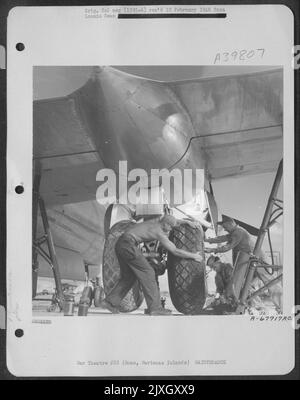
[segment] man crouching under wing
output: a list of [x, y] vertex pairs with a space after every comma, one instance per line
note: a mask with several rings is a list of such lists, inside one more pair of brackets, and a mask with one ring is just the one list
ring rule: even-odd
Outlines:
[[131, 288], [132, 288], [137, 278], [140, 283], [145, 299], [147, 306], [147, 314], [152, 315], [171, 315], [171, 310], [162, 308], [160, 298], [159, 289], [156, 281], [155, 272], [143, 254], [139, 247], [140, 243], [151, 241], [158, 240], [165, 249], [177, 257], [195, 260], [197, 262], [201, 262], [203, 258], [199, 253], [193, 253], [179, 249], [170, 241], [168, 237], [170, 232], [179, 222], [176, 218], [170, 215], [166, 215], [157, 220], [151, 220], [136, 224], [130, 227], [121, 235], [116, 244], [115, 250], [120, 266], [121, 279], [101, 304], [101, 307], [109, 310], [113, 313], [117, 313], [121, 302]]

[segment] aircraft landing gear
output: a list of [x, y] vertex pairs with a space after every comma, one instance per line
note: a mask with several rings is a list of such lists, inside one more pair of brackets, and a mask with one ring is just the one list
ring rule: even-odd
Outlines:
[[[56, 290], [52, 300], [52, 306], [58, 306], [61, 312], [63, 310], [64, 300], [64, 294], [60, 275], [59, 266], [56, 254], [53, 238], [49, 223], [45, 205], [43, 198], [39, 194], [39, 187], [41, 178], [40, 167], [41, 166], [37, 165], [37, 172], [34, 179], [33, 196], [33, 237], [32, 241], [33, 245], [33, 285], [33, 298], [36, 294], [38, 271], [38, 262], [37, 260], [38, 254], [45, 259], [50, 266], [52, 270], [56, 286]], [[40, 211], [44, 233], [43, 237], [37, 238], [37, 225], [38, 211]], [[44, 247], [45, 243], [48, 249], [48, 254]]]
[[[248, 305], [251, 300], [269, 290], [282, 281], [283, 274], [281, 273], [273, 279], [267, 282], [265, 282], [263, 287], [251, 294], [250, 293], [252, 283], [256, 273], [259, 277], [259, 271], [267, 268], [273, 271], [281, 271], [282, 267], [281, 265], [274, 265], [274, 258], [270, 238], [269, 229], [272, 227], [279, 217], [283, 215], [283, 206], [282, 201], [277, 198], [279, 187], [282, 179], [283, 171], [283, 162], [281, 159], [269, 198], [261, 226], [259, 232], [253, 253], [254, 253], [254, 256], [249, 258], [244, 282], [239, 299], [239, 304], [236, 311], [236, 314], [244, 314]], [[268, 234], [271, 253], [272, 263], [270, 266], [259, 259], [259, 255], [266, 234]], [[276, 308], [280, 305], [274, 304]]]

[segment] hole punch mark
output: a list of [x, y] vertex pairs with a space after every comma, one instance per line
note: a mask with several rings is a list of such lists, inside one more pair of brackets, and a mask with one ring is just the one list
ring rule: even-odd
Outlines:
[[24, 331], [21, 329], [17, 329], [15, 332], [15, 336], [18, 338], [20, 338], [24, 336]]
[[24, 187], [21, 185], [19, 185], [15, 187], [15, 192], [18, 194], [22, 194], [24, 191]]
[[24, 44], [20, 42], [21, 43], [17, 43], [16, 45], [16, 49], [19, 51], [23, 51], [25, 49], [25, 45]]

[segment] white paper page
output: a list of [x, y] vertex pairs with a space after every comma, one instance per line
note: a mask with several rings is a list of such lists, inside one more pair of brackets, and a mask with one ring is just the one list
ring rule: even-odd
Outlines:
[[[7, 160], [7, 290], [8, 294], [7, 357], [9, 370], [16, 376], [131, 376], [278, 375], [290, 373], [294, 366], [294, 331], [290, 319], [294, 300], [294, 108], [292, 56], [293, 36], [293, 14], [287, 7], [278, 5], [237, 6], [184, 6], [142, 7], [136, 11], [134, 7], [18, 7], [11, 10], [8, 19], [8, 123]], [[279, 190], [284, 206], [284, 217], [276, 225], [275, 263], [283, 264], [283, 308], [281, 317], [268, 302], [267, 316], [235, 315], [190, 315], [177, 309], [181, 299], [177, 292], [170, 293], [167, 272], [159, 278], [161, 291], [167, 297], [166, 304], [173, 312], [172, 316], [144, 316], [145, 301], [136, 311], [115, 315], [92, 306], [87, 317], [72, 316], [66, 317], [62, 311], [46, 312], [55, 284], [48, 264], [39, 256], [38, 298], [47, 301], [32, 301], [32, 217], [33, 159], [42, 163], [42, 190], [62, 280], [82, 289], [85, 281], [84, 263], [89, 264], [93, 279], [100, 272], [104, 245], [104, 221], [105, 207], [96, 201], [96, 189], [100, 186], [95, 173], [117, 160], [128, 160], [128, 168], [146, 168], [156, 156], [156, 168], [166, 168], [181, 157], [190, 137], [199, 135], [206, 138], [191, 142], [186, 162], [203, 170], [212, 180], [220, 218], [225, 214], [259, 228], [282, 153], [284, 162], [283, 182]], [[117, 19], [118, 13], [225, 13], [227, 18]], [[207, 278], [208, 294], [216, 294], [214, 275], [210, 273]], [[115, 219], [128, 219], [129, 211], [119, 209]], [[162, 126], [161, 141], [156, 142], [156, 126]], [[231, 253], [220, 254], [223, 262], [231, 262]], [[189, 215], [193, 212], [188, 204], [181, 208]], [[19, 195], [14, 189], [20, 184], [25, 191]], [[24, 51], [17, 51], [16, 43], [24, 43]], [[42, 233], [42, 222], [39, 216], [37, 232]], [[177, 218], [185, 218], [180, 211], [173, 209]], [[16, 337], [16, 330], [23, 330], [22, 337]], [[220, 135], [212, 139], [206, 136], [215, 133]], [[213, 231], [208, 229], [207, 236], [214, 236]], [[99, 95], [92, 97], [96, 86]]]

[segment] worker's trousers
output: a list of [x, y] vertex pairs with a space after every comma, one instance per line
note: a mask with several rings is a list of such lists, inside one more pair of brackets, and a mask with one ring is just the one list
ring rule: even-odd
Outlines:
[[106, 300], [114, 306], [118, 307], [125, 296], [135, 283], [137, 279], [140, 283], [149, 312], [161, 308], [160, 295], [156, 279], [154, 270], [143, 255], [141, 251], [138, 247], [138, 244], [132, 236], [124, 234], [117, 241], [115, 249], [120, 266], [120, 272], [121, 276], [119, 281], [106, 298]]

